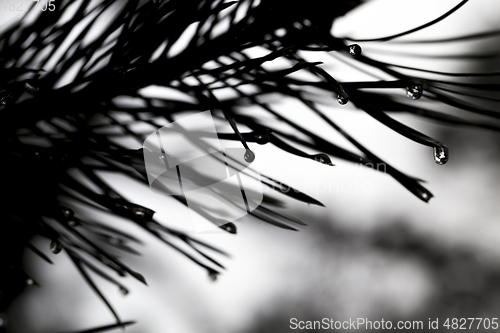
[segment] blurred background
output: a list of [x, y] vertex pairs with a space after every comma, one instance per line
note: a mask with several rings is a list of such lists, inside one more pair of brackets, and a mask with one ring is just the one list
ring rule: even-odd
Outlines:
[[[423, 320], [426, 329], [429, 318], [497, 318], [500, 310], [500, 135], [486, 130], [444, 126], [406, 114], [395, 114], [394, 118], [448, 144], [451, 160], [443, 167], [434, 162], [431, 149], [407, 140], [351, 105], [341, 106], [332, 98], [332, 104], [322, 106], [336, 122], [366, 147], [401, 170], [425, 180], [435, 197], [427, 204], [419, 200], [386, 174], [336, 159], [333, 167], [294, 157], [270, 145], [252, 145], [259, 171], [272, 176], [320, 200], [326, 207], [311, 206], [290, 201], [284, 211], [308, 224], [297, 232], [286, 231], [247, 217], [237, 221], [238, 234], [200, 234], [195, 236], [230, 253], [230, 258], [221, 258], [228, 270], [214, 282], [204, 271], [125, 220], [100, 213], [109, 224], [126, 229], [144, 242], [139, 248], [142, 256], [127, 256], [123, 259], [147, 278], [147, 287], [129, 278], [123, 281], [131, 291], [127, 296], [105, 281], [95, 279], [123, 320], [138, 320], [127, 331], [134, 333], [247, 333], [290, 332], [290, 318], [305, 320], [364, 318], [371, 320]], [[443, 22], [393, 43], [360, 43], [366, 55], [388, 62], [442, 71], [500, 71], [499, 36], [453, 42], [431, 43], [413, 43], [409, 41], [434, 40], [500, 29], [500, 1], [476, 0], [470, 2]], [[9, 332], [63, 332], [107, 324], [114, 320], [105, 306], [88, 287], [64, 253], [50, 256], [56, 265], [49, 265], [30, 252], [25, 253], [26, 269], [43, 287], [26, 290], [11, 307], [8, 317], [20, 319], [10, 321]], [[340, 37], [375, 38], [407, 30], [436, 18], [457, 4], [456, 0], [429, 1], [371, 0], [334, 22], [332, 33]], [[108, 175], [108, 181], [129, 199], [156, 210], [159, 222], [182, 229], [189, 217], [187, 208], [119, 176]], [[276, 109], [294, 119], [299, 119], [318, 134], [348, 148], [352, 147], [313, 116], [287, 99], [276, 101]], [[335, 56], [304, 52], [307, 61], [323, 61], [325, 70], [340, 80], [358, 80], [353, 71]], [[446, 55], [494, 54], [488, 59], [451, 58]], [[36, 239], [33, 244], [48, 248], [48, 240]], [[500, 98], [500, 93], [492, 91], [492, 97]], [[497, 110], [493, 104], [484, 106]]]

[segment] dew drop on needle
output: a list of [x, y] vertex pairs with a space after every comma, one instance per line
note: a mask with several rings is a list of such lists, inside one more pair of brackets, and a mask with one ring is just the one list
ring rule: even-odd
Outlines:
[[244, 155], [244, 158], [246, 162], [251, 163], [255, 160], [255, 154], [249, 149], [247, 149]]
[[354, 44], [349, 46], [349, 54], [354, 57], [360, 56], [362, 52], [362, 48], [357, 44]]
[[421, 98], [423, 94], [423, 90], [422, 86], [418, 85], [407, 86], [406, 93], [408, 98], [414, 100], [420, 99]]
[[220, 227], [220, 228], [230, 233], [235, 234], [236, 234], [237, 230], [236, 226], [232, 223], [230, 222], [225, 224], [221, 226]]
[[62, 249], [62, 245], [57, 241], [52, 241], [50, 244], [50, 251], [55, 254], [56, 254], [60, 253]]
[[337, 100], [340, 105], [344, 105], [348, 103], [349, 101], [348, 97], [346, 96], [339, 95], [337, 98]]
[[268, 143], [270, 142], [270, 138], [267, 134], [257, 133], [254, 136], [256, 143], [260, 144], [258, 145], [263, 145]]
[[434, 147], [433, 151], [434, 157], [435, 162], [440, 165], [443, 165], [447, 163], [449, 159], [449, 152], [447, 147]]
[[126, 295], [129, 293], [129, 290], [122, 286], [119, 288], [120, 293], [125, 296]]
[[212, 281], [216, 281], [218, 276], [218, 273], [215, 271], [209, 271], [208, 275], [210, 280]]
[[29, 94], [33, 96], [37, 93], [39, 89], [37, 85], [36, 86], [33, 82], [27, 81], [24, 84], [25, 91]]

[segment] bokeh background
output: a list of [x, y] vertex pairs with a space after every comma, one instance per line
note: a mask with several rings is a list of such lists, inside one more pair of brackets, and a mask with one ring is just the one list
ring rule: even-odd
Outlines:
[[[395, 118], [444, 142], [450, 149], [450, 161], [443, 167], [434, 162], [431, 149], [414, 143], [393, 132], [351, 105], [341, 106], [332, 98], [331, 105], [322, 106], [334, 120], [369, 149], [401, 170], [425, 180], [435, 196], [428, 204], [420, 201], [386, 174], [336, 159], [333, 167], [290, 156], [269, 145], [252, 147], [260, 170], [320, 200], [326, 207], [310, 206], [289, 201], [283, 211], [309, 224], [296, 232], [286, 231], [246, 217], [237, 222], [238, 234], [201, 234], [197, 237], [228, 251], [230, 258], [220, 257], [228, 269], [214, 283], [203, 270], [124, 220], [103, 214], [102, 218], [111, 225], [126, 229], [141, 239], [140, 256], [126, 256], [125, 261], [142, 273], [149, 283], [147, 287], [129, 278], [123, 282], [132, 290], [126, 297], [105, 281], [95, 279], [123, 320], [138, 320], [137, 324], [126, 330], [133, 333], [248, 333], [289, 332], [290, 319], [307, 320], [365, 318], [372, 320], [423, 320], [426, 326], [429, 318], [497, 318], [500, 311], [500, 135], [489, 131], [440, 125], [405, 114], [396, 114]], [[477, 71], [500, 71], [500, 39], [496, 36], [453, 42], [429, 43], [408, 43], [419, 40], [433, 40], [500, 29], [500, 1], [474, 0], [438, 25], [391, 43], [361, 43], [364, 52], [375, 59], [434, 70]], [[106, 307], [89, 288], [64, 253], [50, 256], [56, 265], [49, 265], [30, 252], [25, 253], [26, 270], [42, 285], [25, 291], [11, 307], [9, 332], [64, 332], [109, 324], [113, 319]], [[358, 38], [379, 37], [409, 29], [433, 19], [457, 4], [456, 0], [429, 1], [371, 0], [334, 23], [333, 34]], [[121, 177], [109, 174], [107, 180], [129, 199], [153, 209], [163, 224], [184, 228], [189, 215], [185, 207]], [[276, 100], [278, 110], [342, 146], [352, 148], [317, 119], [287, 99]], [[303, 53], [309, 61], [323, 61], [325, 69], [340, 81], [365, 78], [334, 56]], [[450, 58], [455, 54], [494, 54], [486, 59]], [[48, 241], [35, 238], [34, 243], [48, 249]], [[498, 102], [484, 106], [497, 111]], [[405, 91], [393, 92], [405, 98]], [[500, 97], [500, 93], [492, 91], [492, 97]], [[451, 108], [442, 111], [460, 112]]]

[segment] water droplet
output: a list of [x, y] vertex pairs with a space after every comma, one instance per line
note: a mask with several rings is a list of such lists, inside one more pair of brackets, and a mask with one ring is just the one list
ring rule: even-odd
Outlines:
[[82, 224], [78, 221], [74, 219], [72, 219], [67, 222], [70, 227], [76, 227], [81, 225]]
[[218, 272], [211, 270], [210, 270], [208, 274], [210, 280], [212, 281], [216, 281], [219, 274]]
[[0, 98], [0, 104], [4, 106], [8, 106], [10, 103], [12, 99], [12, 96], [9, 94], [6, 95]]
[[34, 280], [30, 279], [32, 278], [27, 278], [26, 281], [26, 285], [31, 286], [33, 286], [35, 284]]
[[423, 189], [417, 188], [416, 190], [419, 197], [426, 202], [427, 202], [432, 198], [432, 194], [431, 194]]
[[122, 199], [118, 199], [114, 204], [115, 207], [119, 210], [123, 212], [124, 210], [128, 212], [130, 214], [134, 216], [143, 220], [152, 220], [154, 213], [155, 215], [155, 211], [139, 205], [130, 203]]
[[50, 251], [55, 254], [57, 254], [61, 252], [63, 248], [61, 244], [57, 241], [52, 241], [50, 244]]
[[221, 225], [220, 228], [230, 233], [235, 234], [237, 233], [237, 229], [235, 225], [236, 224], [230, 223], [226, 223], [228, 224]]
[[61, 211], [62, 215], [67, 218], [68, 218], [74, 215], [73, 211], [71, 209], [67, 208], [62, 208]]
[[8, 323], [8, 318], [6, 314], [4, 313], [0, 313], [0, 327], [6, 327]]
[[290, 48], [286, 50], [283, 53], [286, 58], [293, 59], [297, 51], [295, 48]]
[[125, 296], [126, 295], [129, 293], [129, 290], [122, 286], [120, 286], [119, 290], [121, 294]]
[[316, 154], [318, 155], [314, 155], [314, 160], [320, 163], [327, 165], [333, 166], [333, 164], [329, 156], [325, 154]]
[[349, 46], [349, 54], [354, 57], [360, 56], [362, 52], [362, 48], [357, 44], [354, 44]]
[[244, 155], [244, 158], [246, 162], [251, 163], [255, 160], [255, 154], [249, 149], [247, 149]]
[[344, 105], [348, 103], [349, 101], [348, 97], [346, 96], [338, 95], [337, 100], [340, 105]]
[[24, 84], [25, 91], [29, 94], [34, 96], [38, 92], [39, 88], [33, 81], [26, 81]]
[[446, 164], [447, 163], [449, 159], [449, 155], [448, 148], [446, 147], [434, 147], [433, 151], [434, 153], [434, 159], [437, 164], [442, 165]]
[[409, 99], [416, 100], [421, 98], [423, 94], [423, 89], [421, 85], [413, 85], [407, 87], [407, 96]]
[[146, 220], [151, 220], [155, 212], [154, 211], [144, 207], [136, 205], [133, 206], [129, 207], [128, 206], [128, 210], [132, 212], [136, 217], [138, 217], [142, 218]]
[[257, 143], [261, 145], [262, 145], [266, 144], [270, 142], [270, 137], [266, 134], [259, 133], [255, 133], [254, 137], [256, 142]]
[[162, 154], [160, 157], [159, 155], [159, 160], [162, 162], [164, 162], [165, 158], [164, 154], [163, 156]]

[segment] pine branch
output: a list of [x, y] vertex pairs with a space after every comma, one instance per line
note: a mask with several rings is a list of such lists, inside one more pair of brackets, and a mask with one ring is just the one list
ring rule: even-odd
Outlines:
[[[87, 268], [124, 290], [124, 286], [98, 266], [108, 266], [120, 276], [128, 274], [146, 284], [145, 278], [111, 254], [108, 248], [133, 254], [141, 253], [134, 247], [140, 240], [116, 228], [74, 213], [65, 203], [73, 200], [91, 208], [127, 219], [180, 253], [205, 270], [214, 280], [224, 267], [205, 250], [227, 255], [224, 251], [155, 221], [153, 210], [129, 201], [99, 176], [99, 171], [112, 171], [147, 184], [142, 149], [130, 150], [123, 143], [126, 139], [136, 141], [138, 149], [149, 134], [134, 129], [140, 124], [156, 128], [187, 111], [212, 111], [221, 113], [234, 132], [220, 134], [219, 139], [239, 141], [246, 150], [246, 159], [256, 158], [248, 143], [273, 145], [293, 155], [331, 166], [333, 157], [371, 167], [383, 163], [388, 174], [421, 200], [428, 202], [433, 194], [421, 185], [421, 180], [407, 175], [388, 164], [329, 118], [319, 107], [319, 97], [305, 93], [312, 88], [342, 105], [350, 102], [386, 126], [414, 142], [433, 148], [436, 163], [443, 164], [450, 158], [445, 144], [392, 118], [388, 112], [406, 112], [450, 125], [463, 125], [498, 131], [500, 114], [469, 100], [498, 101], [492, 94], [498, 90], [498, 72], [443, 72], [379, 61], [363, 55], [361, 46], [350, 42], [406, 43], [396, 39], [437, 24], [467, 4], [463, 1], [438, 18], [413, 29], [382, 38], [357, 40], [331, 35], [330, 29], [334, 20], [360, 5], [361, 1], [328, 1], [250, 0], [225, 2], [218, 0], [100, 1], [83, 0], [78, 2], [64, 1], [55, 5], [55, 10], [42, 12], [33, 4], [22, 19], [0, 34], [0, 85], [1, 137], [5, 153], [5, 169], [0, 178], [5, 193], [10, 195], [1, 203], [6, 216], [1, 227], [1, 266], [10, 268], [0, 279], [1, 313], [31, 280], [21, 267], [21, 254], [26, 246], [43, 259], [51, 263], [44, 251], [28, 243], [35, 234], [51, 239], [52, 253], [67, 252], [83, 276], [115, 316], [118, 324], [84, 331], [98, 332], [128, 325], [133, 322], [122, 322], [86, 272]], [[288, 230], [295, 230], [304, 223], [279, 212], [285, 198], [322, 206], [318, 200], [283, 183], [271, 175], [262, 175], [261, 183], [275, 190], [275, 196], [266, 194], [262, 206], [249, 213], [255, 218]], [[272, 103], [264, 103], [261, 98], [272, 93], [290, 97], [304, 105], [357, 148], [357, 152], [344, 149], [275, 111]], [[306, 61], [302, 51], [333, 54], [354, 70], [365, 72], [370, 68], [384, 72], [393, 79], [361, 82], [339, 81], [317, 61]], [[190, 97], [190, 103], [165, 96], [145, 96], [143, 88], [151, 86], [165, 87]], [[496, 36], [498, 31], [484, 33], [415, 43], [443, 43]], [[451, 106], [488, 119], [482, 122], [441, 112], [442, 106]], [[275, 120], [274, 124], [241, 112], [240, 106], [255, 105]], [[229, 233], [236, 234], [237, 227], [206, 211], [197, 212]], [[249, 58], [248, 49], [258, 46], [266, 51], [263, 57]], [[315, 76], [315, 82], [296, 78], [293, 74], [303, 71]], [[285, 60], [290, 65], [284, 69], [269, 69], [275, 60]], [[422, 98], [436, 103], [428, 107], [415, 106], [412, 100]], [[410, 99], [402, 103], [396, 94], [383, 91], [396, 88]], [[216, 92], [221, 89], [232, 91], [234, 97], [219, 99]], [[496, 55], [479, 54], [464, 57], [477, 60]], [[188, 31], [192, 35], [183, 47], [179, 42]], [[186, 199], [180, 196], [171, 197], [187, 206]], [[67, 170], [77, 170], [82, 177], [75, 177]], [[282, 131], [279, 125], [288, 125], [292, 131]], [[429, 79], [427, 74], [437, 74], [441, 79]], [[91, 34], [104, 21], [98, 34]], [[248, 94], [243, 87], [251, 87], [253, 92]], [[126, 115], [127, 121], [121, 120], [118, 114]], [[240, 131], [243, 125], [252, 131]], [[251, 177], [253, 170], [244, 171]]]

